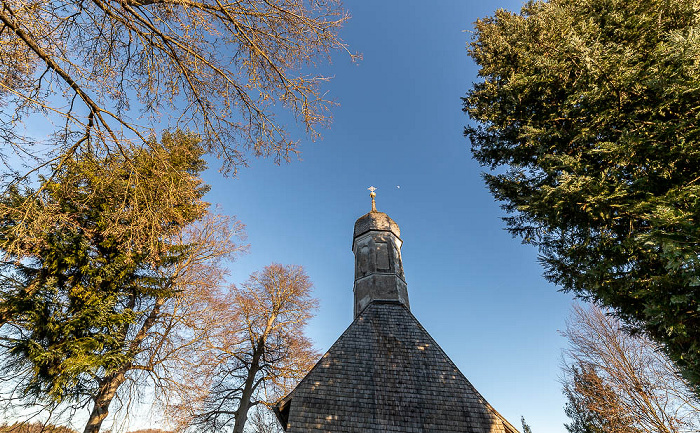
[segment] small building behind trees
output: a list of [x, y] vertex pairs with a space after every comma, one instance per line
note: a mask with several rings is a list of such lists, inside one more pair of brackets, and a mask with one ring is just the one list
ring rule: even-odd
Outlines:
[[411, 313], [401, 259], [401, 240], [399, 227], [387, 214], [377, 211], [372, 191], [372, 210], [358, 219], [355, 224], [352, 249], [355, 256], [354, 321], [292, 392], [278, 404], [276, 413], [283, 428], [287, 433], [308, 432], [348, 432], [517, 433], [516, 429], [497, 412], [478, 392]]

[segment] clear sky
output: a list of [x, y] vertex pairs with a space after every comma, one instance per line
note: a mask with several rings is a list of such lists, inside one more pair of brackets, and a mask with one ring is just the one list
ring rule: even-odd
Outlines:
[[232, 281], [243, 282], [250, 273], [272, 262], [303, 265], [315, 284], [315, 294], [320, 300], [320, 310], [307, 331], [320, 351], [326, 351], [352, 321], [353, 256], [351, 246], [354, 220], [370, 210], [369, 185], [377, 187], [377, 207], [398, 222], [404, 242], [402, 253], [412, 312], [484, 397], [518, 429], [523, 414], [535, 433], [564, 432], [564, 401], [558, 381], [561, 349], [567, 342], [557, 332], [563, 328], [572, 297], [543, 280], [535, 249], [511, 237], [504, 229], [503, 213], [480, 179], [481, 168], [471, 158], [468, 141], [461, 133], [469, 119], [461, 110], [461, 98], [476, 79], [477, 67], [468, 57], [465, 49], [474, 21], [499, 9], [519, 10], [522, 2], [509, 0], [405, 1], [348, 1], [345, 5], [352, 17], [340, 34], [353, 51], [362, 52], [363, 60], [355, 64], [341, 52], [323, 72], [334, 77], [325, 87], [329, 96], [341, 105], [334, 110], [334, 122], [321, 141], [308, 142], [300, 129], [293, 131], [302, 139], [301, 160], [277, 167], [270, 160], [256, 160], [235, 179], [224, 178], [213, 169], [206, 175], [212, 189], [207, 199], [222, 206], [223, 212], [237, 215], [246, 225], [251, 251], [231, 265]]

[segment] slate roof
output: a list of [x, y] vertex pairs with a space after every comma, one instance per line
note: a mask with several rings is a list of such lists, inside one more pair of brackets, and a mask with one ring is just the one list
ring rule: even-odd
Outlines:
[[361, 313], [301, 382], [278, 406], [277, 415], [287, 433], [415, 432], [448, 433], [516, 433], [516, 429], [494, 410], [476, 390], [404, 305], [389, 301], [374, 301]]

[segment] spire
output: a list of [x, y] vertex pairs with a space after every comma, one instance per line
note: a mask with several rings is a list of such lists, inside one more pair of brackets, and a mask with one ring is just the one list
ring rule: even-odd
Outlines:
[[358, 219], [355, 224], [352, 249], [355, 256], [354, 311], [356, 318], [372, 301], [394, 301], [409, 307], [407, 288], [404, 275], [401, 257], [401, 250], [402, 242], [398, 225], [386, 214], [376, 210], [375, 193], [376, 188], [372, 186], [368, 188], [372, 201], [372, 210]]

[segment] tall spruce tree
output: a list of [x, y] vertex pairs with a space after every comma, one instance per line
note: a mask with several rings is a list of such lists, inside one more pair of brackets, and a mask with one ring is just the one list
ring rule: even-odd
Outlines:
[[475, 36], [467, 51], [480, 67], [480, 79], [464, 97], [464, 109], [477, 124], [466, 127], [465, 134], [470, 138], [474, 157], [493, 171], [483, 176], [493, 195], [511, 215], [505, 219], [511, 233], [538, 247], [546, 278], [582, 298], [610, 307], [633, 328], [646, 332], [662, 345], [700, 392], [700, 136], [700, 0], [553, 0], [527, 3], [518, 14], [499, 9], [494, 15], [477, 21]]
[[[172, 270], [188, 256], [189, 245], [176, 241], [182, 229], [205, 215], [208, 204], [201, 199], [207, 188], [198, 176], [205, 166], [202, 159], [203, 149], [195, 136], [178, 132], [164, 134], [160, 142], [152, 141], [145, 147], [124, 149], [122, 153], [94, 157], [93, 153], [62, 160], [51, 178], [41, 178], [37, 190], [12, 188], [0, 198], [0, 247], [4, 257], [0, 283], [0, 338], [4, 350], [5, 372], [15, 372], [13, 379], [24, 397], [38, 402], [92, 404], [93, 409], [86, 431], [98, 432], [110, 404], [140, 348], [139, 344], [156, 321], [162, 304], [176, 293]], [[38, 209], [33, 214], [25, 209]]]

